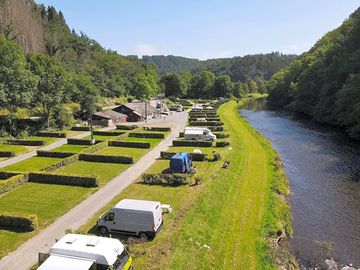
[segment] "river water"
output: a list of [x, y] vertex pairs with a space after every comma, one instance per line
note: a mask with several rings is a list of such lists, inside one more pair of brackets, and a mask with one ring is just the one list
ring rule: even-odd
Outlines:
[[250, 103], [240, 110], [240, 114], [248, 120], [251, 125], [268, 138], [283, 160], [285, 171], [288, 175], [292, 190], [292, 194], [289, 199], [292, 208], [294, 237], [290, 244], [294, 253], [302, 264], [309, 267], [324, 261], [325, 257], [332, 257], [341, 265], [352, 264], [360, 268], [360, 144], [350, 140], [344, 135], [310, 124], [303, 120], [297, 120], [284, 113], [265, 110], [265, 100]]

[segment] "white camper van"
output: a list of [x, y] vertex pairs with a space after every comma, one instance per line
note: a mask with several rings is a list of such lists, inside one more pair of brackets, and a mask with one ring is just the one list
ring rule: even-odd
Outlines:
[[74, 234], [67, 234], [52, 246], [48, 258], [44, 261], [39, 263], [41, 264], [38, 270], [104, 270], [110, 269], [117, 270], [127, 270], [132, 269], [132, 259], [128, 252], [120, 241], [116, 239], [95, 236]]
[[212, 141], [216, 140], [216, 135], [213, 134], [208, 128], [200, 127], [186, 127], [185, 129], [184, 136], [185, 140], [207, 141]]
[[97, 222], [97, 226], [101, 233], [113, 232], [137, 235], [141, 237], [146, 237], [153, 238], [159, 230], [163, 222], [162, 215], [162, 207], [160, 202], [128, 199], [124, 199], [117, 204], [109, 211], [102, 215]]

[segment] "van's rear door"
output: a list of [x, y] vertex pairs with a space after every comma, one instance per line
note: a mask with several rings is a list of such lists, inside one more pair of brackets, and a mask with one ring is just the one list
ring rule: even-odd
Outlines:
[[160, 202], [156, 207], [153, 213], [154, 217], [154, 231], [157, 232], [160, 227], [161, 226], [163, 221], [162, 218], [162, 210]]

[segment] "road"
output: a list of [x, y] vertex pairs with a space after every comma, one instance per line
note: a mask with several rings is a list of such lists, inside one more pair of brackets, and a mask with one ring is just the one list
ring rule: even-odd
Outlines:
[[183, 130], [186, 125], [187, 113], [183, 112], [170, 115], [164, 120], [153, 121], [150, 123], [170, 123], [175, 127], [169, 135], [159, 144], [153, 149], [143, 156], [139, 161], [117, 176], [91, 196], [83, 201], [53, 223], [43, 230], [38, 234], [23, 244], [15, 251], [0, 260], [0, 270], [27, 270], [37, 263], [38, 253], [47, 253], [50, 247], [55, 243], [55, 239], [61, 238], [67, 229], [76, 230], [82, 225], [86, 223], [90, 218], [100, 210], [120, 193], [137, 179], [149, 168], [160, 155], [160, 151], [164, 151], [167, 147], [171, 145], [173, 139], [177, 137], [179, 132]]

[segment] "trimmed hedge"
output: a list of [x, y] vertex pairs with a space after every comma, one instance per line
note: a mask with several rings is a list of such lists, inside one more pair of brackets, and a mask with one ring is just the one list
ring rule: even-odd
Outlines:
[[0, 227], [13, 231], [18, 231], [29, 232], [33, 231], [38, 228], [38, 220], [36, 215], [29, 215], [10, 213], [0, 213]]
[[95, 176], [84, 176], [65, 174], [57, 174], [38, 172], [33, 172], [29, 173], [29, 182], [44, 183], [48, 184], [67, 185], [73, 186], [90, 187], [97, 187], [98, 185], [98, 178]]
[[184, 133], [186, 132], [179, 132], [179, 136], [177, 137], [183, 138], [184, 137]]
[[0, 157], [15, 157], [16, 153], [13, 151], [0, 151]]
[[73, 163], [79, 160], [79, 154], [73, 154], [73, 155], [63, 159], [54, 164], [48, 166], [40, 170], [43, 171], [47, 171], [45, 172], [53, 171], [68, 165]]
[[[81, 139], [69, 138], [67, 140], [67, 144], [78, 145], [91, 145], [91, 144], [90, 140]], [[96, 139], [95, 144], [101, 143], [99, 142], [101, 142], [103, 141], [97, 140]]]
[[216, 135], [217, 139], [228, 138], [230, 135], [226, 133], [224, 133], [214, 132], [214, 135]]
[[79, 160], [87, 161], [90, 162], [109, 163], [126, 164], [130, 164], [134, 163], [134, 161], [133, 157], [129, 156], [118, 156], [104, 155], [84, 154], [80, 154], [79, 156]]
[[17, 139], [8, 139], [7, 142], [7, 144], [13, 145], [17, 145], [34, 146], [42, 146], [46, 144], [46, 142], [42, 140], [35, 140]]
[[166, 132], [171, 131], [171, 127], [143, 127], [143, 129], [149, 131], [153, 131]]
[[231, 144], [227, 141], [219, 141], [217, 142], [216, 143], [216, 147], [224, 147], [229, 145]]
[[71, 156], [75, 154], [76, 153], [68, 152], [55, 152], [49, 151], [37, 150], [37, 156], [45, 157], [56, 158], [66, 158]]
[[164, 139], [165, 137], [166, 136], [162, 133], [144, 133], [132, 132], [127, 136], [131, 137], [142, 138], [155, 138]]
[[108, 131], [93, 131], [94, 136], [95, 135], [110, 136], [119, 136], [124, 134], [127, 132], [116, 131], [112, 132]]
[[133, 130], [138, 128], [138, 126], [136, 125], [116, 125], [116, 129], [123, 130]]
[[224, 127], [222, 126], [204, 126], [206, 127], [212, 131], [212, 132], [217, 131], [224, 131]]
[[108, 144], [109, 146], [118, 147], [138, 148], [142, 148], [147, 149], [151, 147], [151, 144], [148, 142], [134, 142], [116, 141], [109, 141]]
[[[197, 153], [189, 153], [193, 161], [205, 161], [207, 158], [207, 154]], [[173, 156], [177, 153], [173, 152], [169, 152], [161, 151], [160, 154], [160, 158], [163, 159], [170, 160], [172, 156]]]
[[188, 183], [187, 178], [188, 180], [188, 177], [184, 175], [176, 174], [144, 174], [143, 173], [141, 182], [148, 185], [158, 185], [173, 186], [177, 186], [184, 185]]
[[88, 154], [96, 152], [108, 146], [108, 142], [106, 141], [104, 142], [102, 142], [89, 147], [84, 149], [84, 150], [81, 151], [81, 153], [86, 153]]
[[67, 134], [63, 132], [39, 132], [38, 131], [37, 136], [42, 137], [49, 137], [62, 138], [66, 138], [67, 136]]
[[72, 127], [71, 130], [76, 131], [90, 131], [90, 127], [86, 126], [81, 126], [79, 127]]
[[186, 146], [203, 147], [210, 147], [212, 146], [212, 142], [210, 141], [200, 141], [182, 140], [173, 140], [173, 146]]
[[223, 122], [219, 121], [190, 121], [189, 124], [191, 126], [222, 126], [223, 124]]
[[[1, 179], [3, 179], [4, 180], [0, 180], [0, 194], [4, 193], [13, 189], [18, 186], [23, 184], [28, 181], [28, 175], [26, 174], [18, 174], [2, 172], [1, 175]], [[4, 177], [4, 176], [8, 176], [9, 177]]]

